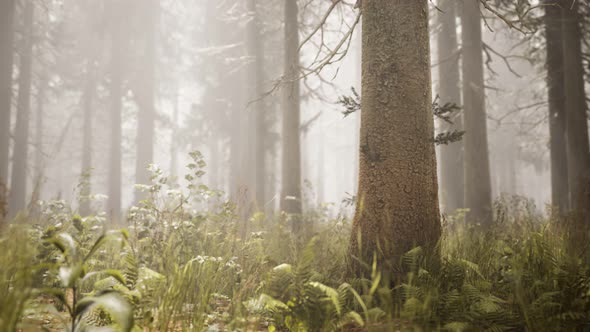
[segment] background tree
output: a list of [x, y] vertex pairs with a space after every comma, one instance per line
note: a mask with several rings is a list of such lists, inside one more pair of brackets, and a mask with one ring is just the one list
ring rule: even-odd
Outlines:
[[[284, 41], [285, 45], [284, 72], [285, 83], [282, 92], [282, 105], [283, 109], [282, 118], [282, 178], [281, 201], [281, 210], [289, 214], [301, 214], [302, 210], [301, 179], [301, 169], [300, 124], [300, 118], [299, 47], [298, 7], [297, 0], [285, 0], [285, 9], [284, 16], [285, 20]], [[293, 224], [294, 231], [298, 233], [302, 226], [296, 220]]]
[[17, 102], [16, 123], [14, 131], [15, 142], [13, 159], [9, 207], [9, 213], [14, 216], [17, 213], [26, 208], [27, 196], [27, 182], [28, 158], [29, 136], [29, 121], [31, 105], [32, 72], [33, 58], [33, 33], [35, 6], [32, 0], [25, 0], [23, 8], [22, 23], [23, 31], [19, 56], [18, 97]]
[[[14, 37], [14, 22], [15, 0], [9, 0], [0, 2], [0, 204], [4, 205], [6, 187], [8, 183], [9, 155], [12, 94], [12, 75], [13, 71]], [[4, 208], [0, 208], [0, 212], [5, 212]], [[0, 213], [1, 218], [3, 213]]]
[[[143, 1], [138, 7], [141, 11], [140, 28], [142, 32], [144, 54], [141, 61], [142, 67], [137, 74], [137, 78], [134, 91], [137, 95], [136, 101], [140, 110], [137, 118], [136, 163], [136, 184], [150, 184], [150, 174], [147, 167], [154, 162], [154, 148], [155, 132], [156, 110], [156, 82], [155, 73], [157, 53], [156, 37], [160, 6], [160, 2], [156, 0], [149, 0], [144, 5]], [[144, 196], [140, 193], [136, 192], [135, 201], [139, 200]]]
[[[437, 37], [439, 87], [440, 105], [450, 104], [461, 105], [461, 98], [459, 64], [460, 52], [457, 41], [456, 2], [452, 0], [443, 0], [438, 5], [441, 11], [436, 13], [439, 24], [439, 29]], [[440, 176], [442, 205], [444, 212], [450, 213], [464, 206], [464, 198], [463, 143], [460, 141], [445, 145], [441, 145], [440, 150], [441, 165], [440, 166], [441, 172]], [[455, 130], [462, 130], [462, 114], [451, 114], [451, 123], [440, 121], [442, 131], [447, 132]]]
[[567, 153], [568, 177], [571, 207], [584, 218], [590, 218], [590, 154], [587, 117], [587, 111], [584, 81], [584, 69], [582, 63], [582, 42], [580, 5], [577, 0], [564, 8], [562, 12], [563, 22], [564, 73], [565, 103], [567, 123]]
[[482, 24], [479, 0], [467, 0], [462, 3], [461, 23], [462, 29], [462, 57], [463, 113], [465, 133], [464, 139], [465, 205], [469, 210], [468, 219], [474, 222], [480, 222], [487, 225], [492, 222], [491, 187], [486, 118], [484, 74], [483, 61]]
[[108, 177], [108, 194], [109, 198], [107, 206], [107, 212], [114, 220], [118, 220], [122, 211], [122, 194], [121, 190], [122, 168], [122, 100], [123, 95], [124, 55], [126, 47], [125, 37], [127, 37], [126, 30], [127, 26], [125, 23], [126, 7], [119, 6], [118, 2], [112, 1], [109, 7], [112, 22], [109, 33], [110, 37], [110, 80], [109, 84], [110, 104], [110, 119]]
[[569, 190], [567, 170], [566, 137], [566, 123], [565, 102], [563, 41], [562, 12], [564, 3], [560, 0], [545, 0], [544, 5], [545, 15], [544, 19], [546, 46], [547, 51], [546, 56], [547, 84], [548, 89], [550, 148], [551, 172], [552, 204], [558, 211], [561, 215], [569, 209]]
[[265, 172], [266, 168], [265, 147], [265, 116], [264, 101], [258, 100], [263, 96], [264, 90], [264, 62], [263, 43], [261, 33], [261, 24], [259, 11], [257, 7], [257, 1], [253, 0], [248, 0], [247, 7], [250, 16], [247, 35], [248, 53], [250, 60], [248, 76], [251, 81], [248, 95], [251, 101], [255, 101], [250, 107], [250, 111], [253, 119], [251, 128], [251, 132], [253, 149], [253, 161], [251, 166], [254, 171], [255, 204], [257, 205], [259, 210], [265, 204]]

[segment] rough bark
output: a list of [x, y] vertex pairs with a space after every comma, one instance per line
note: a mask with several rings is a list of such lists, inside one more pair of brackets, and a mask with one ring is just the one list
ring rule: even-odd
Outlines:
[[[159, 1], [154, 0], [150, 0], [142, 7], [144, 11], [142, 19], [143, 24], [144, 50], [143, 67], [140, 76], [137, 99], [139, 110], [137, 126], [136, 151], [136, 184], [150, 185], [150, 174], [147, 166], [153, 163], [155, 131], [155, 119], [156, 115], [155, 102], [155, 83], [156, 43], [156, 32], [159, 8]], [[145, 193], [136, 190], [135, 197], [135, 201], [137, 202], [145, 198]]]
[[[352, 195], [357, 195], [358, 190], [359, 158], [360, 127], [361, 119], [361, 110], [360, 110], [351, 115], [354, 117], [353, 154]], [[356, 63], [355, 68], [355, 84], [354, 84], [356, 91], [361, 92], [362, 68], [362, 20], [360, 25], [359, 23], [356, 28], [356, 38], [355, 42], [356, 46], [355, 53], [355, 59]]]
[[33, 37], [34, 5], [32, 0], [26, 0], [24, 4], [23, 13], [23, 36], [21, 53], [19, 59], [19, 68], [17, 110], [17, 114], [14, 135], [15, 139], [11, 179], [9, 206], [9, 213], [13, 216], [26, 208], [28, 156], [29, 122], [31, 102], [32, 67]]
[[[8, 182], [9, 154], [12, 89], [12, 81], [13, 63], [14, 47], [13, 43], [14, 39], [14, 27], [13, 27], [15, 4], [15, 0], [5, 0], [0, 2], [0, 190], [4, 190]], [[4, 193], [0, 193], [1, 199]], [[0, 200], [1, 205], [3, 200]]]
[[579, 1], [574, 1], [563, 9], [563, 37], [564, 59], [564, 77], [567, 136], [568, 176], [571, 208], [583, 218], [590, 217], [590, 173], [590, 154], [585, 95], [584, 84], [584, 70], [582, 62], [582, 54], [581, 41], [583, 37], [580, 26], [582, 21], [579, 9]]
[[397, 276], [401, 255], [416, 246], [421, 246], [429, 252], [436, 246], [441, 231], [438, 201], [435, 151], [433, 140], [434, 131], [431, 101], [430, 55], [428, 17], [428, 0], [409, 1], [405, 0], [364, 0], [362, 6], [363, 13], [362, 30], [362, 105], [360, 139], [359, 190], [350, 243], [351, 269], [355, 274], [366, 274], [359, 261], [371, 264], [375, 253], [379, 267]]
[[115, 222], [119, 220], [122, 209], [121, 178], [122, 180], [122, 109], [123, 79], [123, 71], [125, 35], [126, 28], [124, 22], [124, 12], [119, 9], [116, 2], [112, 2], [111, 15], [113, 21], [111, 33], [110, 68], [110, 82], [109, 86], [110, 98], [110, 138], [109, 159], [108, 182], [108, 192], [109, 199], [107, 208], [107, 212]]
[[[437, 12], [440, 28], [437, 37], [439, 80], [439, 96], [441, 104], [450, 103], [461, 105], [459, 58], [456, 25], [456, 4], [454, 0], [443, 0], [438, 5], [442, 12]], [[443, 212], [451, 213], [457, 209], [464, 207], [464, 185], [463, 162], [463, 143], [461, 141], [440, 146], [441, 170], [441, 195]], [[441, 120], [440, 125], [442, 131], [462, 130], [463, 126], [462, 115], [459, 114], [452, 119], [453, 125]]]
[[547, 54], [546, 63], [549, 112], [550, 150], [551, 168], [551, 176], [552, 206], [557, 209], [558, 214], [564, 214], [569, 208], [569, 191], [567, 165], [566, 140], [566, 123], [563, 57], [562, 22], [562, 0], [545, 0], [545, 15], [544, 19]]
[[463, 94], [463, 110], [464, 126], [466, 133], [464, 137], [464, 155], [465, 207], [469, 209], [467, 216], [468, 221], [486, 225], [492, 223], [491, 192], [491, 185], [486, 118], [482, 45], [482, 26], [479, 0], [467, 0], [463, 2], [461, 19], [462, 27], [462, 60]]
[[[300, 127], [300, 83], [298, 79], [299, 71], [299, 56], [298, 9], [297, 0], [285, 0], [285, 15], [284, 40], [285, 44], [284, 63], [284, 73], [285, 83], [282, 92], [282, 106], [283, 110], [282, 117], [282, 171], [281, 210], [289, 214], [301, 214], [302, 210], [301, 183], [301, 170]], [[301, 227], [300, 220], [296, 219], [293, 223], [293, 231], [298, 233]]]

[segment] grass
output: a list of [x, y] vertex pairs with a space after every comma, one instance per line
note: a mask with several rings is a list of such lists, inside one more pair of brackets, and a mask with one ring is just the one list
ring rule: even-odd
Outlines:
[[234, 207], [200, 182], [204, 166], [199, 155], [193, 155], [195, 162], [189, 166], [189, 185], [182, 189], [170, 184], [161, 171], [154, 169], [153, 185], [144, 188], [150, 197], [128, 212], [127, 231], [117, 232], [107, 229], [108, 220], [101, 214], [80, 217], [64, 202], [44, 202], [35, 217], [21, 217], [4, 230], [0, 242], [0, 325], [6, 330], [33, 329], [86, 331], [110, 326], [111, 330], [136, 331], [341, 331], [590, 331], [590, 256], [586, 247], [572, 247], [566, 232], [560, 231], [563, 221], [548, 219], [537, 213], [526, 199], [502, 197], [496, 204], [494, 228], [485, 230], [464, 223], [461, 211], [445, 220], [441, 242], [441, 264], [437, 270], [428, 270], [423, 262], [429, 261], [420, 248], [415, 248], [402, 257], [408, 274], [395, 284], [383, 280], [376, 265], [369, 279], [348, 278], [345, 272], [350, 224], [347, 218], [330, 219], [323, 210], [311, 211], [303, 218], [310, 226], [304, 240], [293, 238], [286, 217], [255, 214], [248, 222], [250, 231], [245, 238], [241, 236], [243, 222], [237, 218]]

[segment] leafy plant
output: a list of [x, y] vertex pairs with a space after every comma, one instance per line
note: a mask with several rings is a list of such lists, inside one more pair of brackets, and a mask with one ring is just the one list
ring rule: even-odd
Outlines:
[[[57, 250], [56, 256], [50, 258], [49, 269], [48, 273], [53, 274], [59, 280], [60, 286], [42, 288], [37, 291], [41, 295], [49, 295], [55, 298], [59, 303], [65, 307], [70, 319], [67, 330], [72, 332], [84, 330], [86, 322], [83, 318], [86, 314], [98, 308], [106, 311], [122, 331], [131, 331], [134, 324], [132, 307], [124, 298], [122, 293], [114, 289], [101, 291], [93, 295], [84, 296], [81, 292], [83, 283], [97, 276], [110, 276], [123, 285], [127, 282], [120, 270], [106, 269], [98, 271], [90, 271], [92, 257], [110, 240], [116, 239], [120, 241], [123, 246], [128, 237], [127, 231], [109, 231], [99, 236], [92, 244], [88, 250], [78, 245], [74, 237], [67, 233], [60, 233], [46, 240], [47, 243], [53, 245]], [[79, 217], [75, 217], [73, 224], [80, 222]]]

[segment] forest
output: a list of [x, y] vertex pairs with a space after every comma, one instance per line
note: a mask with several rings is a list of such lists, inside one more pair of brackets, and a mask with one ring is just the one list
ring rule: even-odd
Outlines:
[[453, 331], [590, 331], [590, 0], [0, 0], [0, 332], [167, 331]]

